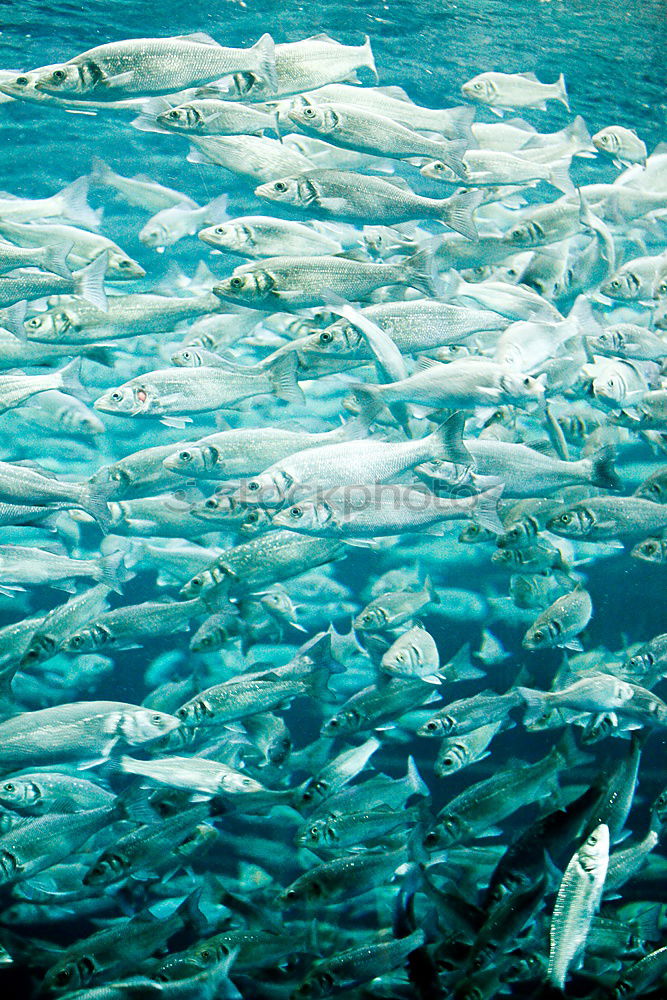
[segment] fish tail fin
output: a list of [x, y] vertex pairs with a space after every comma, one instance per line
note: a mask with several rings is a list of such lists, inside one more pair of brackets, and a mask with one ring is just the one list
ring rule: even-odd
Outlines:
[[549, 182], [555, 187], [567, 194], [574, 195], [576, 190], [569, 174], [570, 162], [570, 157], [565, 157], [552, 165], [549, 171]]
[[438, 288], [438, 275], [434, 253], [431, 248], [427, 247], [410, 256], [401, 266], [407, 273], [405, 283], [423, 292], [428, 296], [436, 295]]
[[462, 158], [466, 151], [469, 145], [467, 139], [463, 138], [448, 142], [441, 147], [440, 158], [444, 164], [450, 168], [458, 177], [465, 179], [467, 175], [467, 168]]
[[482, 202], [484, 198], [483, 192], [478, 190], [471, 190], [461, 194], [457, 194], [441, 202], [442, 208], [441, 221], [451, 229], [468, 239], [476, 241], [479, 237], [473, 214], [475, 210]]
[[365, 384], [357, 384], [352, 387], [352, 395], [359, 408], [359, 419], [364, 423], [367, 429], [372, 424], [384, 408], [379, 387]]
[[594, 760], [593, 756], [584, 752], [577, 746], [572, 727], [571, 726], [566, 728], [562, 737], [553, 749], [553, 752], [560, 762], [562, 767], [568, 769], [581, 765], [590, 763]]
[[89, 181], [93, 184], [103, 186], [109, 184], [114, 175], [112, 168], [100, 157], [95, 156], [92, 158], [91, 171], [89, 175]]
[[23, 325], [25, 320], [27, 309], [27, 300], [22, 300], [15, 303], [3, 311], [3, 325], [6, 330], [18, 337], [25, 338], [26, 333]]
[[124, 552], [118, 551], [102, 557], [99, 560], [99, 582], [103, 583], [118, 594], [122, 593], [122, 585], [130, 579], [136, 574], [126, 566], [124, 559]]
[[276, 93], [278, 89], [278, 83], [275, 59], [275, 46], [273, 38], [270, 34], [266, 33], [252, 46], [252, 50], [258, 57], [259, 62], [258, 68], [261, 78], [265, 80], [271, 92]]
[[88, 301], [101, 311], [107, 312], [107, 300], [104, 288], [104, 277], [107, 269], [108, 255], [106, 250], [89, 264], [74, 274], [75, 293], [80, 297]]
[[62, 246], [53, 245], [46, 247], [42, 266], [47, 270], [57, 275], [67, 278], [71, 278], [71, 270], [67, 264], [66, 259], [72, 249], [73, 243], [68, 243]]
[[364, 57], [364, 61], [363, 65], [372, 73], [375, 83], [379, 83], [379, 78], [376, 66], [373, 52], [372, 52], [370, 36], [366, 35], [362, 49]]
[[273, 391], [277, 398], [289, 402], [301, 402], [305, 399], [296, 377], [296, 360], [294, 354], [287, 354], [271, 365], [270, 374], [273, 384]]
[[412, 755], [409, 755], [407, 764], [406, 783], [408, 790], [408, 796], [417, 795], [424, 797], [430, 797], [430, 790], [422, 778]]
[[515, 689], [523, 701], [525, 706], [524, 725], [529, 725], [539, 720], [545, 715], [546, 707], [544, 692], [534, 689], [519, 686]]
[[445, 666], [442, 671], [444, 679], [454, 681], [479, 679], [486, 676], [483, 670], [481, 670], [473, 665], [471, 659], [471, 647], [470, 642], [466, 642], [454, 655], [451, 659]]
[[56, 373], [60, 380], [60, 388], [75, 395], [85, 394], [85, 390], [80, 380], [80, 376], [82, 361], [81, 357], [76, 357]]
[[228, 196], [225, 193], [212, 200], [206, 207], [205, 222], [212, 224], [227, 221], [230, 217], [228, 213]]
[[117, 489], [117, 484], [113, 482], [99, 483], [88, 483], [82, 488], [80, 502], [81, 508], [91, 515], [98, 524], [103, 533], [107, 533], [111, 526], [112, 520], [108, 505], [109, 500], [113, 499]]
[[88, 229], [97, 230], [101, 217], [101, 210], [93, 210], [87, 200], [89, 190], [90, 180], [89, 176], [82, 176], [61, 190], [60, 194], [63, 204], [62, 215], [71, 221]]
[[471, 126], [475, 118], [475, 107], [465, 105], [456, 108], [448, 109], [446, 113], [447, 130], [454, 133], [453, 137], [454, 141], [464, 140], [468, 149], [472, 146], [476, 145], [472, 132]]
[[594, 485], [603, 489], [618, 491], [622, 489], [622, 483], [614, 467], [615, 451], [612, 445], [607, 445], [599, 450], [592, 458], [592, 481]]
[[504, 529], [498, 514], [498, 505], [504, 489], [504, 484], [500, 484], [490, 488], [476, 496], [473, 516], [475, 521], [497, 534], [501, 534]]
[[557, 98], [566, 108], [569, 113], [570, 109], [569, 99], [567, 94], [564, 76], [561, 71], [556, 85], [558, 89]]
[[469, 467], [474, 464], [472, 457], [465, 446], [463, 440], [463, 431], [466, 417], [464, 411], [455, 411], [433, 432], [429, 435], [427, 439], [433, 448], [432, 458], [448, 461], [458, 465]]

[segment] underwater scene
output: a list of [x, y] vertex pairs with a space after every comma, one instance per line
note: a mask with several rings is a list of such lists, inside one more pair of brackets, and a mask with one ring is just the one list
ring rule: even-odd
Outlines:
[[436, 1000], [665, 998], [667, 987], [667, 8], [662, 0], [625, 4], [612, 0], [376, 0], [280, 5], [275, 0], [0, 2], [0, 990], [5, 1000]]

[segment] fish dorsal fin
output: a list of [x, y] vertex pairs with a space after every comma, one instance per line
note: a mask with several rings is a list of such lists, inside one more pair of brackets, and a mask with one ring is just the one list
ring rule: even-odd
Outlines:
[[319, 41], [328, 43], [334, 45], [338, 46], [340, 44], [325, 32], [321, 32], [314, 35], [307, 39], [309, 41]]
[[220, 47], [220, 43], [218, 42], [208, 34], [204, 32], [195, 32], [193, 33], [172, 36], [176, 39], [181, 40], [185, 40], [213, 46]]
[[401, 177], [386, 176], [382, 178], [388, 183], [403, 191], [408, 191], [414, 194], [413, 190], [405, 179]]
[[414, 103], [402, 87], [394, 85], [389, 85], [373, 88], [378, 93], [406, 103], [412, 104]]
[[534, 72], [526, 72], [518, 75], [524, 78], [533, 82], [540, 82]]

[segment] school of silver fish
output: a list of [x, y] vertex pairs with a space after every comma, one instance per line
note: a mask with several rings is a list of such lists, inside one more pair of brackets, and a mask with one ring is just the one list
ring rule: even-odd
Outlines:
[[[3, 99], [43, 106], [58, 127], [66, 111], [103, 115], [122, 139], [132, 127], [145, 133], [146, 163], [158, 135], [180, 143], [193, 177], [216, 178], [207, 205], [147, 174], [131, 178], [101, 158], [50, 198], [0, 193], [0, 613], [0, 963], [27, 972], [27, 997], [294, 1000], [323, 997], [485, 1000], [498, 996], [662, 997], [667, 986], [664, 831], [667, 794], [641, 757], [665, 747], [667, 636], [635, 628], [609, 648], [592, 638], [604, 589], [641, 570], [639, 605], [659, 605], [667, 560], [667, 146], [650, 151], [634, 131], [614, 123], [593, 135], [570, 107], [564, 79], [543, 83], [531, 74], [484, 73], [462, 83], [449, 108], [423, 108], [376, 69], [370, 41], [346, 46], [325, 35], [275, 45], [268, 33], [245, 49], [199, 34], [106, 42], [58, 64], [0, 74]], [[136, 249], [104, 222], [105, 207], [122, 216]], [[555, 133], [538, 130], [548, 101], [564, 121]], [[181, 240], [191, 267], [162, 267]]]

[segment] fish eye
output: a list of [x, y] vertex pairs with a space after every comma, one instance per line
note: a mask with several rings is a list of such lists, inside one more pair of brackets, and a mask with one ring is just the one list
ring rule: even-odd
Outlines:
[[620, 282], [618, 279], [614, 279], [610, 282], [610, 286], [615, 289], [619, 288], [620, 286]]
[[188, 451], [183, 451], [179, 453], [179, 460], [183, 462], [188, 462], [192, 460], [192, 454]]
[[247, 515], [246, 520], [249, 523], [256, 523], [259, 519], [259, 511], [252, 511]]
[[111, 395], [111, 400], [115, 402], [120, 402], [122, 399], [122, 393], [118, 391], [114, 391]]
[[3, 791], [11, 793], [15, 790], [15, 787], [13, 783], [9, 782], [3, 785]]
[[432, 720], [428, 722], [427, 722], [425, 726], [425, 727], [429, 732], [433, 732], [437, 730], [438, 728], [438, 724], [436, 721]]
[[658, 551], [659, 547], [657, 542], [647, 542], [644, 546], [644, 552], [648, 554], [653, 554]]
[[183, 719], [187, 718], [188, 714], [188, 711], [186, 707], [181, 707], [175, 713], [177, 717]]
[[202, 949], [199, 953], [200, 957], [204, 960], [208, 960], [210, 958], [211, 954], [210, 950], [205, 948], [206, 949]]
[[259, 490], [260, 488], [260, 483], [257, 481], [251, 481], [247, 484], [247, 488], [251, 491], [254, 492]]
[[63, 985], [67, 983], [71, 976], [71, 969], [62, 969], [56, 974], [54, 978], [54, 982], [58, 985]]
[[447, 767], [451, 766], [455, 763], [454, 759], [450, 756], [444, 758], [443, 762]]
[[193, 587], [198, 588], [202, 586], [203, 582], [201, 578], [197, 576], [193, 578], [190, 582], [190, 586]]
[[297, 506], [293, 506], [290, 511], [290, 517], [297, 519], [301, 517], [303, 513], [302, 507]]
[[34, 317], [29, 320], [27, 324], [29, 327], [34, 329], [39, 327], [42, 323], [42, 319], [39, 317]]
[[154, 714], [150, 720], [153, 725], [160, 726], [163, 724], [162, 716], [158, 714]]
[[314, 108], [309, 107], [305, 107], [302, 112], [304, 117], [310, 118], [314, 117], [316, 113]]
[[312, 837], [317, 838], [319, 837], [319, 828], [316, 826], [314, 826], [310, 828], [309, 832]]
[[425, 847], [432, 847], [437, 846], [438, 842], [438, 834], [433, 831], [425, 835], [423, 843]]
[[523, 383], [524, 387], [529, 387], [531, 384], [532, 380], [530, 376], [526, 376], [523, 380]]
[[334, 339], [333, 334], [329, 331], [324, 331], [319, 335], [319, 340], [321, 344], [325, 344], [329, 343]]
[[83, 642], [83, 637], [80, 635], [74, 635], [69, 641], [69, 645], [73, 648], [77, 648], [81, 646]]
[[180, 115], [178, 111], [174, 109], [174, 110], [170, 111], [168, 115], [169, 118], [173, 120], [177, 119], [181, 116]]
[[338, 719], [335, 717], [329, 721], [328, 726], [331, 728], [337, 728], [340, 724]]
[[566, 512], [566, 513], [561, 514], [560, 519], [563, 524], [568, 524], [570, 523], [572, 519], [572, 515], [571, 514]]
[[275, 191], [279, 193], [283, 193], [287, 191], [287, 184], [283, 181], [279, 181], [274, 183], [273, 187]]
[[24, 76], [20, 76], [15, 79], [15, 84], [21, 86], [27, 86], [29, 82], [28, 77]]
[[67, 74], [65, 70], [60, 69], [53, 72], [52, 76], [54, 80], [58, 81], [62, 81], [66, 79]]
[[224, 235], [226, 232], [226, 227], [224, 226], [217, 226], [219, 227], [215, 227], [214, 232], [218, 235]]
[[230, 279], [230, 287], [237, 289], [243, 288], [243, 279], [237, 276]]
[[538, 641], [542, 641], [544, 637], [544, 634], [542, 630], [539, 629], [534, 632], [534, 639]]
[[126, 258], [117, 261], [117, 266], [123, 269], [127, 269], [132, 267], [132, 261]]

